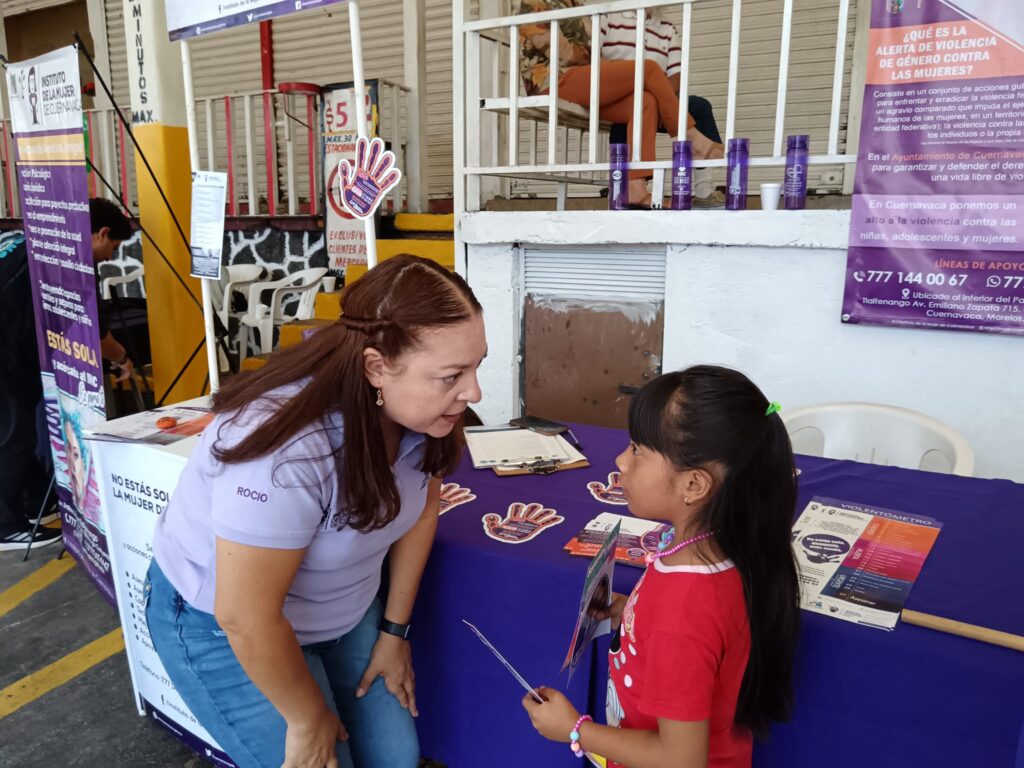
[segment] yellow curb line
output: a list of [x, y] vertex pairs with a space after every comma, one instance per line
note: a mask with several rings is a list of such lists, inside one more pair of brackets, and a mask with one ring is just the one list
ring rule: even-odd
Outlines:
[[119, 627], [106, 635], [71, 653], [44, 668], [21, 679], [0, 691], [0, 720], [49, 692], [59, 687], [101, 662], [124, 649], [124, 640], [121, 628]]
[[63, 558], [52, 560], [45, 565], [39, 568], [16, 584], [0, 594], [0, 617], [4, 616], [18, 605], [39, 591], [45, 588], [57, 580], [75, 565], [75, 561], [69, 555]]

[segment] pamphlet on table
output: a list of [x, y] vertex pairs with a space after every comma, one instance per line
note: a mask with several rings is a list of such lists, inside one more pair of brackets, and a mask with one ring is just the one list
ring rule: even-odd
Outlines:
[[941, 522], [929, 517], [823, 497], [814, 497], [793, 526], [792, 543], [799, 569], [801, 604], [804, 609], [860, 624], [890, 630], [894, 629], [904, 604], [942, 527]]
[[616, 562], [643, 568], [646, 567], [645, 555], [657, 552], [661, 534], [671, 528], [666, 524], [607, 512], [600, 514], [588, 523], [586, 527], [569, 540], [564, 548], [572, 556], [595, 557], [607, 539], [609, 532], [618, 526], [619, 530], [614, 550]]

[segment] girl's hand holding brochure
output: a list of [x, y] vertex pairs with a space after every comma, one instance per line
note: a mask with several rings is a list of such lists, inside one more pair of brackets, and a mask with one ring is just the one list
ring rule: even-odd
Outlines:
[[540, 734], [549, 740], [566, 743], [570, 741], [569, 736], [581, 715], [568, 699], [559, 691], [545, 687], [538, 687], [537, 691], [544, 700], [544, 703], [538, 703], [531, 695], [527, 694], [522, 702], [534, 726]]
[[618, 629], [621, 623], [622, 616], [629, 596], [617, 593], [612, 593], [610, 605], [603, 611], [596, 612], [595, 618], [602, 620], [611, 619], [613, 629]]

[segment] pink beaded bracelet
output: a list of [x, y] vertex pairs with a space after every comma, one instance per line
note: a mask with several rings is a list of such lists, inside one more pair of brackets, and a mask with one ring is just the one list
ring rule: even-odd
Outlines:
[[577, 757], [581, 758], [585, 755], [580, 742], [580, 736], [579, 729], [583, 723], [588, 721], [593, 722], [592, 716], [587, 715], [582, 715], [574, 726], [570, 734], [570, 748]]

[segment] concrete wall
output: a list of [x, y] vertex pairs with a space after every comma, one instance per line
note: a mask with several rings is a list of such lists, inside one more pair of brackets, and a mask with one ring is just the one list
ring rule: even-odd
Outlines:
[[[487, 421], [505, 420], [514, 413], [518, 367], [516, 356], [519, 321], [518, 263], [514, 243], [583, 244], [599, 249], [607, 243], [636, 244], [665, 243], [667, 260], [664, 371], [704, 362], [723, 364], [742, 369], [785, 408], [818, 402], [852, 400], [881, 402], [911, 408], [938, 418], [960, 431], [973, 445], [977, 455], [975, 475], [1024, 481], [1024, 339], [1000, 335], [843, 325], [840, 320], [845, 273], [848, 212], [736, 213], [696, 210], [685, 215], [665, 212], [526, 214], [474, 214], [464, 217], [458, 232], [467, 246], [467, 275], [484, 306], [491, 353], [480, 374], [486, 398], [478, 410]], [[704, 241], [700, 244], [671, 243], [671, 238]]]

